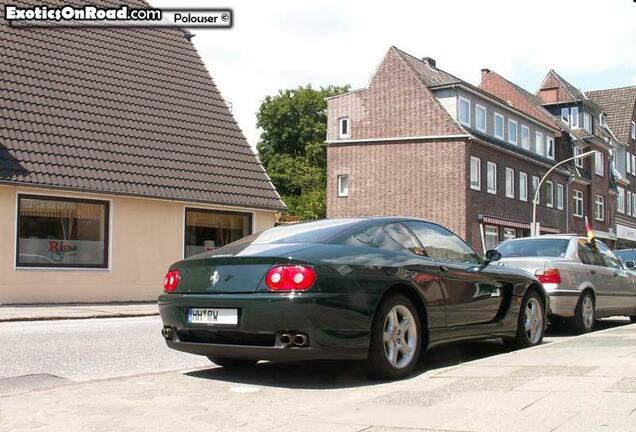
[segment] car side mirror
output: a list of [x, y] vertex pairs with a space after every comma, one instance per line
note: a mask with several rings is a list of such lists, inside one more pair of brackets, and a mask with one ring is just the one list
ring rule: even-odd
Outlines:
[[502, 258], [501, 253], [494, 249], [491, 249], [486, 252], [485, 258], [484, 265], [488, 265], [492, 262], [498, 261]]
[[629, 260], [625, 262], [625, 267], [628, 269], [634, 269], [636, 266], [636, 262], [632, 260]]

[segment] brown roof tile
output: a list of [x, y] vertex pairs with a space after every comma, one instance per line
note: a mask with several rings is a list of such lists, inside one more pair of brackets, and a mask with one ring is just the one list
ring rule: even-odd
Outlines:
[[601, 106], [607, 117], [607, 125], [621, 143], [628, 143], [631, 125], [634, 116], [634, 112], [636, 105], [636, 86], [625, 87], [585, 92], [587, 96]]

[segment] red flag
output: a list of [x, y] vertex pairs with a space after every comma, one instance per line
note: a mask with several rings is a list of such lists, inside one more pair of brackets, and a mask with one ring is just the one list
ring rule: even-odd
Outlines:
[[589, 243], [593, 243], [595, 239], [594, 233], [591, 225], [586, 215], [585, 220], [585, 228], [587, 232], [587, 236], [588, 240]]

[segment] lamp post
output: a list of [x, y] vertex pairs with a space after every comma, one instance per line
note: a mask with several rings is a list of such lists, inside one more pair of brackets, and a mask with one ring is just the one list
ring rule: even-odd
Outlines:
[[592, 149], [591, 151], [566, 159], [556, 164], [550, 168], [547, 172], [541, 179], [534, 194], [533, 201], [533, 207], [532, 222], [530, 226], [531, 230], [531, 236], [538, 236], [540, 233], [539, 225], [536, 221], [536, 208], [541, 187], [543, 183], [552, 171], [558, 167], [565, 163], [573, 160], [580, 159], [593, 155], [596, 151]]

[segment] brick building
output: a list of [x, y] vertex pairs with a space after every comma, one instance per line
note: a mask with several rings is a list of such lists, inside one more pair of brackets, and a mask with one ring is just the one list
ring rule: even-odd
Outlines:
[[[533, 192], [542, 176], [556, 163], [558, 155], [567, 152], [557, 146], [561, 131], [551, 115], [542, 107], [534, 112], [468, 83], [440, 69], [432, 58], [418, 59], [392, 46], [385, 56], [367, 87], [328, 99], [328, 217], [337, 217], [398, 214], [425, 218], [444, 224], [466, 239], [478, 250], [489, 249], [504, 239], [528, 235], [531, 221]], [[543, 233], [567, 232], [566, 194], [569, 175], [568, 169], [556, 169], [542, 186], [537, 214]]]

